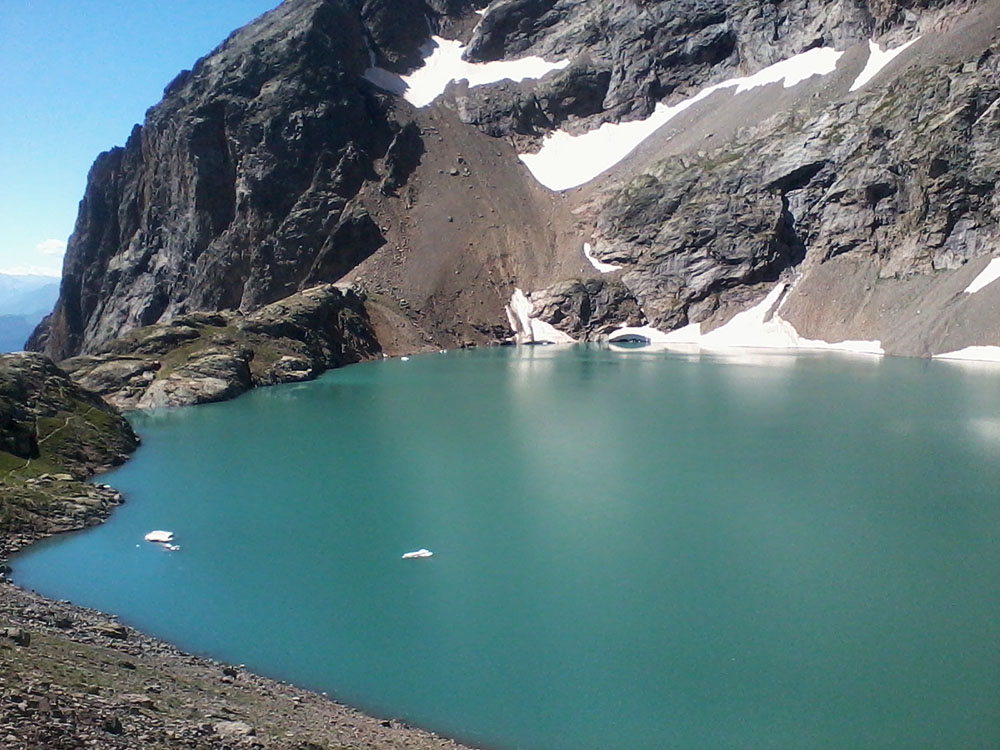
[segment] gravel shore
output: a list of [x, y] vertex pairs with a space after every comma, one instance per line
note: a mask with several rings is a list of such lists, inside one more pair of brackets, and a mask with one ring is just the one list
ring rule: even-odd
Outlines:
[[57, 750], [83, 748], [146, 750], [157, 748], [267, 748], [295, 750], [326, 750], [352, 748], [431, 750], [460, 750], [461, 745], [397, 721], [373, 718], [320, 695], [250, 673], [244, 669], [184, 653], [173, 646], [120, 624], [113, 616], [64, 602], [56, 602], [16, 586], [6, 579], [6, 558], [34, 541], [57, 533], [91, 526], [103, 521], [124, 498], [110, 486], [83, 483], [68, 476], [45, 476], [25, 482], [0, 482], [0, 506], [33, 508], [21, 516], [16, 530], [0, 530], [0, 746], [6, 750]]

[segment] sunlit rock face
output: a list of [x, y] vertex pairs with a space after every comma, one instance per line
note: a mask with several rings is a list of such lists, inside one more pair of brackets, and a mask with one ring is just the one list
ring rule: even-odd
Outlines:
[[254, 309], [314, 283], [336, 280], [386, 241], [363, 201], [367, 193], [392, 192], [418, 160], [422, 142], [403, 112], [397, 118], [392, 99], [361, 79], [372, 58], [396, 67], [420, 61], [415, 49], [427, 34], [426, 14], [466, 11], [469, 3], [404, 3], [404, 9], [383, 1], [292, 0], [232, 35], [225, 43], [167, 85], [163, 101], [151, 109], [124, 146], [99, 155], [92, 169], [66, 259], [62, 296], [51, 322], [33, 341], [57, 358], [88, 351], [127, 330], [192, 310]]
[[518, 289], [531, 316], [574, 340], [601, 339], [620, 326], [649, 327], [664, 334], [695, 323], [706, 333], [762, 302], [781, 283], [780, 314], [801, 340], [823, 342], [878, 341], [887, 353], [925, 356], [999, 344], [1000, 291], [987, 282], [972, 293], [964, 291], [991, 260], [997, 237], [998, 76], [995, 4], [962, 2], [815, 2], [583, 0], [290, 0], [246, 27], [173, 81], [125, 146], [102, 154], [93, 166], [67, 256], [60, 302], [29, 343], [58, 359], [91, 352], [131, 330], [197, 311], [238, 310], [245, 314], [317, 284], [349, 281], [371, 309], [377, 334], [392, 351], [483, 343], [517, 336], [507, 313]]

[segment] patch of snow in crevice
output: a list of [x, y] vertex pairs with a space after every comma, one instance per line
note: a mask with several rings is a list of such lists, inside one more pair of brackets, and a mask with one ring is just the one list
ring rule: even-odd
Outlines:
[[670, 332], [664, 332], [649, 326], [619, 328], [609, 338], [632, 335], [647, 338], [651, 344], [667, 348], [673, 345], [691, 345], [706, 349], [755, 348], [786, 350], [829, 350], [869, 354], [884, 354], [880, 341], [846, 340], [838, 343], [802, 338], [792, 324], [780, 317], [776, 312], [768, 319], [768, 315], [780, 301], [786, 287], [786, 283], [778, 283], [763, 300], [753, 307], [736, 315], [724, 325], [707, 333], [702, 333], [700, 323], [694, 323]]
[[511, 327], [515, 333], [515, 341], [519, 344], [550, 342], [555, 344], [568, 343], [576, 343], [575, 339], [546, 322], [532, 317], [533, 307], [531, 302], [520, 288], [515, 288], [510, 302], [505, 308]]
[[429, 42], [422, 46], [421, 53], [424, 57], [424, 64], [409, 75], [401, 76], [381, 68], [373, 66], [366, 71], [363, 77], [383, 89], [401, 96], [417, 107], [427, 106], [444, 91], [450, 82], [465, 79], [471, 88], [507, 79], [517, 82], [527, 79], [540, 78], [551, 71], [565, 68], [571, 62], [567, 59], [552, 63], [534, 56], [514, 60], [483, 63], [470, 63], [461, 58], [466, 47], [459, 41], [433, 36]]
[[895, 49], [883, 51], [875, 41], [869, 41], [869, 56], [865, 67], [854, 81], [848, 91], [852, 92], [861, 88], [871, 80], [897, 56], [918, 40], [919, 36]]
[[993, 258], [987, 265], [965, 289], [963, 293], [970, 294], [974, 294], [987, 286], [1000, 277], [1000, 258]]
[[984, 345], [980, 346], [970, 346], [963, 349], [945, 353], [933, 355], [934, 359], [965, 361], [996, 362], [1000, 362], [1000, 346]]
[[824, 75], [832, 72], [843, 53], [830, 48], [816, 48], [770, 66], [751, 76], [731, 79], [705, 88], [695, 95], [674, 105], [658, 104], [651, 115], [644, 120], [618, 123], [605, 123], [596, 129], [574, 137], [562, 130], [555, 131], [545, 139], [540, 150], [533, 154], [526, 153], [518, 155], [537, 181], [551, 190], [564, 190], [587, 183], [622, 160], [649, 136], [679, 114], [716, 91], [735, 87], [738, 94], [763, 85], [781, 82], [787, 89], [814, 75]]
[[609, 273], [613, 271], [620, 270], [621, 266], [605, 263], [599, 260], [592, 255], [592, 248], [590, 243], [584, 243], [583, 248], [585, 256], [589, 262], [593, 265], [595, 269], [602, 273]]

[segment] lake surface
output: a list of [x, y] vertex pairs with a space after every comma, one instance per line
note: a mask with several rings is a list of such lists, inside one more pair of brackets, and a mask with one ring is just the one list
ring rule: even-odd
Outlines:
[[[917, 360], [775, 354], [734, 358], [588, 348], [532, 347], [429, 355], [346, 367], [309, 384], [262, 389], [229, 403], [134, 417], [145, 443], [132, 461], [106, 478], [130, 499], [99, 528], [41, 543], [13, 561], [18, 584], [121, 615], [123, 621], [193, 650], [334, 695], [346, 702], [491, 747], [563, 750], [662, 748], [995, 748], [1000, 740], [1000, 381], [999, 371]], [[173, 530], [182, 549], [170, 553], [141, 539], [149, 529]], [[424, 546], [435, 552], [429, 560], [400, 560], [402, 553]]]

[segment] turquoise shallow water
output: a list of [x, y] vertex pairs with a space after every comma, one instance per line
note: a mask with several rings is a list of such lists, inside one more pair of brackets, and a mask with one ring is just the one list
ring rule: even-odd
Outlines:
[[[309, 384], [260, 390], [229, 403], [135, 417], [144, 445], [132, 461], [106, 478], [130, 500], [99, 528], [39, 544], [13, 561], [15, 581], [44, 593], [119, 614], [124, 621], [181, 645], [331, 694], [361, 707], [492, 747], [540, 750], [666, 748], [995, 748], [1000, 741], [1000, 381], [998, 371], [915, 360], [777, 355], [726, 358], [587, 348], [534, 347], [432, 355], [348, 367]], [[141, 538], [158, 527], [174, 531], [182, 550], [169, 554]], [[423, 546], [436, 552], [430, 560], [403, 561], [399, 555]]]

